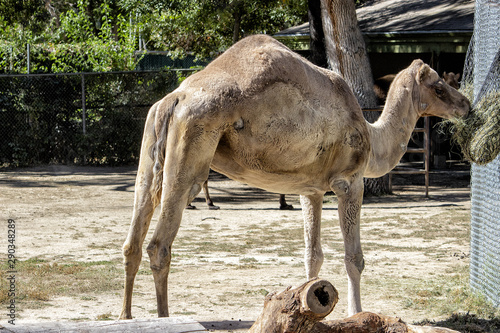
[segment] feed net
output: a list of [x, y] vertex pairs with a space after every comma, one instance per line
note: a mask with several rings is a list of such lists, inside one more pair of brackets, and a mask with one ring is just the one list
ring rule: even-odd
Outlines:
[[454, 136], [461, 146], [466, 158], [472, 162], [471, 200], [471, 245], [470, 284], [473, 289], [483, 294], [496, 306], [500, 306], [500, 155], [500, 4], [500, 0], [476, 0], [475, 8], [474, 33], [470, 44], [464, 69], [464, 75], [460, 90], [468, 97], [472, 104], [472, 111], [467, 119], [454, 124], [455, 131]]

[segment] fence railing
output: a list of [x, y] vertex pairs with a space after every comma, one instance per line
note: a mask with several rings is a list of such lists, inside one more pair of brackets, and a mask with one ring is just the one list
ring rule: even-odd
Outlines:
[[167, 71], [148, 71], [54, 74], [0, 75], [0, 166], [19, 166], [54, 163], [89, 164], [105, 164], [112, 165], [136, 163], [138, 159], [144, 123], [148, 111], [151, 105], [176, 88], [181, 79], [193, 71], [187, 70], [169, 70]]

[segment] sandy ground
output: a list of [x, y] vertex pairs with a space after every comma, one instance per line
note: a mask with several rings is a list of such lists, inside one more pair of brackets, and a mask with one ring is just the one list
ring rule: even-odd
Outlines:
[[[209, 329], [219, 332], [245, 332], [261, 311], [265, 293], [272, 291], [281, 291], [291, 285], [296, 286], [305, 282], [302, 237], [302, 216], [298, 196], [286, 196], [296, 209], [291, 211], [279, 211], [278, 195], [259, 190], [216, 176], [208, 182], [212, 197], [221, 210], [208, 210], [200, 195], [195, 202], [197, 209], [185, 211], [180, 231], [173, 246], [174, 256], [169, 283], [170, 316], [190, 316]], [[0, 215], [3, 221], [14, 218], [16, 226], [17, 257], [21, 260], [36, 258], [59, 263], [79, 261], [113, 261], [119, 265], [122, 260], [121, 247], [127, 233], [133, 207], [135, 168], [107, 168], [49, 166], [0, 172]], [[364, 310], [400, 317], [409, 322], [435, 317], [432, 311], [416, 311], [402, 306], [400, 293], [411, 293], [404, 281], [426, 280], [445, 273], [448, 267], [468, 264], [468, 240], [455, 239], [452, 232], [426, 238], [425, 233], [426, 226], [441, 223], [447, 228], [452, 228], [455, 214], [466, 216], [470, 209], [469, 189], [463, 176], [445, 177], [441, 174], [431, 177], [430, 198], [424, 198], [422, 186], [395, 184], [394, 195], [365, 199], [362, 211], [362, 236], [366, 265], [363, 275], [362, 298]], [[121, 311], [122, 295], [121, 289], [82, 296], [56, 296], [43, 307], [32, 308], [19, 304], [19, 322], [77, 320], [94, 320], [104, 313], [116, 319]], [[322, 239], [325, 255], [321, 276], [333, 283], [339, 292], [340, 301], [328, 319], [346, 317], [347, 280], [343, 264], [342, 241], [339, 229], [335, 197], [326, 196], [323, 212]], [[147, 255], [144, 250], [143, 269], [138, 273], [133, 303], [133, 316], [139, 318], [156, 318], [156, 304], [153, 279], [149, 272]], [[6, 249], [6, 237], [1, 237], [0, 248]], [[7, 235], [6, 223], [2, 223], [1, 235]], [[146, 243], [155, 226], [155, 217]], [[422, 235], [411, 230], [423, 230]], [[2, 313], [0, 324], [5, 325]], [[392, 286], [392, 281], [398, 281], [397, 286]]]

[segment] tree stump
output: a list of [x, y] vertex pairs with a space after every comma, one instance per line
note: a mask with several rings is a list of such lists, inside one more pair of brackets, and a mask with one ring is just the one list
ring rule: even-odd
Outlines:
[[264, 332], [268, 333], [301, 332], [310, 332], [319, 320], [323, 319], [331, 312], [338, 301], [338, 293], [331, 283], [324, 280], [314, 279], [295, 289], [288, 288], [280, 294], [273, 293], [266, 296], [264, 304], [264, 309], [262, 313], [248, 332], [251, 333], [257, 333]]
[[333, 309], [338, 301], [338, 293], [331, 283], [316, 278], [295, 289], [288, 288], [280, 294], [273, 293], [266, 296], [263, 311], [249, 331], [249, 333], [339, 333], [343, 332], [356, 333], [460, 333], [450, 329], [434, 327], [423, 327], [412, 325], [408, 325], [399, 318], [392, 317], [368, 312], [361, 312], [353, 316], [344, 319], [327, 321], [322, 321]]

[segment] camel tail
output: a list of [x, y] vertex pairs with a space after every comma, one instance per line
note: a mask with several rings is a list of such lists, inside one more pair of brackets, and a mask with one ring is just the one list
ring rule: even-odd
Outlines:
[[165, 160], [168, 129], [171, 117], [178, 102], [178, 97], [170, 95], [158, 104], [155, 116], [155, 121], [154, 136], [155, 142], [151, 145], [150, 152], [150, 156], [154, 162], [153, 171], [153, 178], [151, 188], [150, 190], [153, 204], [155, 208], [159, 204], [162, 190], [163, 176], [163, 171]]

